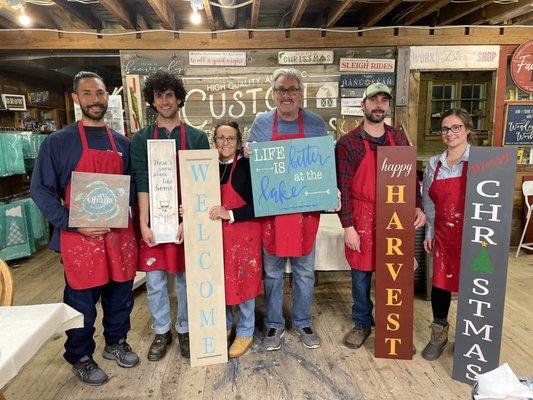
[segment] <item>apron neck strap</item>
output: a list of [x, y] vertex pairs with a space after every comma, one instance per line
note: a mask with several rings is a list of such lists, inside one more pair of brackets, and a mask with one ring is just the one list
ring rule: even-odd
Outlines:
[[[301, 108], [299, 108], [298, 113], [298, 135], [303, 137], [305, 134], [304, 132], [303, 115]], [[279, 134], [278, 121], [278, 113], [277, 108], [275, 109], [273, 127], [272, 129], [274, 134], [277, 135]]]
[[[85, 150], [89, 149], [86, 133], [84, 126], [81, 120], [79, 120], [77, 124], [78, 130], [79, 132], [83, 150]], [[112, 135], [111, 131], [107, 125], [105, 127], [106, 133], [111, 145], [113, 151], [117, 152], [117, 149], [115, 141]]]
[[[180, 150], [185, 150], [186, 148], [186, 137], [185, 126], [183, 122], [184, 121], [180, 121]], [[159, 129], [157, 124], [156, 122], [152, 135], [152, 139], [158, 139], [159, 135]]]

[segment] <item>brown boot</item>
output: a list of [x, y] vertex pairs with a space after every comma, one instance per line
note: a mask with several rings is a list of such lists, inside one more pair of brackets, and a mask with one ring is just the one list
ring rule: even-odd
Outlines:
[[169, 331], [163, 334], [156, 334], [154, 339], [149, 349], [147, 357], [149, 361], [157, 361], [161, 359], [166, 355], [167, 347], [171, 344], [172, 340], [172, 335], [169, 329]]
[[188, 332], [182, 334], [178, 332], [178, 338], [181, 356], [185, 358], [190, 358], [189, 332], [188, 334]]
[[443, 352], [444, 348], [448, 341], [448, 335], [449, 323], [445, 326], [436, 323], [432, 323], [430, 327], [431, 329], [431, 338], [430, 340], [422, 352], [422, 357], [427, 360], [432, 361], [438, 359]]
[[361, 347], [365, 340], [371, 333], [371, 328], [367, 329], [363, 329], [356, 326], [350, 330], [345, 336], [343, 342], [346, 347], [354, 349]]

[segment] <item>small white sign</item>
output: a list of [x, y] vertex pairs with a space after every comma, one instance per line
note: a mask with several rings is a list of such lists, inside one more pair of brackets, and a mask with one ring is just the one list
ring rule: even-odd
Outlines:
[[221, 52], [215, 51], [211, 52], [197, 51], [189, 51], [189, 65], [192, 66], [246, 66], [246, 52]]
[[339, 68], [341, 72], [394, 72], [395, 68], [395, 59], [383, 59], [361, 58], [341, 58], [340, 61]]
[[325, 82], [318, 90], [316, 96], [316, 108], [337, 108], [338, 88], [338, 82]]
[[1, 96], [3, 104], [4, 104], [6, 109], [8, 110], [15, 111], [25, 111], [27, 110], [25, 97], [24, 95], [10, 94], [2, 94]]
[[358, 116], [364, 116], [363, 110], [359, 107], [341, 107], [341, 115]]
[[410, 47], [410, 69], [421, 70], [493, 70], [498, 68], [499, 60], [499, 46], [490, 46], [492, 45], [480, 46], [414, 46]]
[[360, 107], [363, 99], [361, 98], [342, 98], [341, 101], [341, 107]]
[[279, 51], [278, 54], [278, 64], [283, 65], [322, 64], [332, 64], [334, 59], [334, 51]]

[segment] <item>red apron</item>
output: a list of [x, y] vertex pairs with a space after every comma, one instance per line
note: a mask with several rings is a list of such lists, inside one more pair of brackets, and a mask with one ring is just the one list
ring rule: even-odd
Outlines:
[[463, 162], [462, 175], [458, 177], [437, 180], [441, 164], [440, 160], [435, 170], [432, 184], [429, 189], [428, 193], [435, 206], [433, 268], [433, 285], [442, 289], [457, 293], [459, 286], [460, 257], [461, 251], [465, 200], [468, 162]]
[[[281, 215], [263, 218], [262, 229], [263, 227], [263, 243], [268, 253], [279, 257], [298, 257], [306, 255], [312, 251], [319, 225], [320, 217], [320, 212], [309, 212], [307, 213], [300, 213]], [[299, 110], [298, 119], [298, 134], [280, 134], [278, 128], [278, 116], [276, 110], [274, 114], [272, 141], [305, 138], [303, 119], [301, 110]]]
[[[67, 281], [70, 287], [76, 290], [82, 290], [104, 285], [110, 281], [121, 282], [132, 280], [135, 276], [137, 261], [138, 249], [136, 245], [135, 235], [131, 218], [128, 217], [128, 228], [114, 228], [103, 236], [92, 238], [76, 232], [61, 230], [60, 235], [60, 251]], [[83, 124], [79, 121], [78, 128], [82, 144], [82, 153], [74, 171], [79, 172], [114, 174], [124, 174], [123, 161], [118, 151], [110, 129], [106, 127], [107, 134], [113, 151], [89, 149], [85, 130]], [[65, 204], [68, 209], [70, 204], [71, 188], [70, 181], [65, 192]]]
[[[171, 273], [181, 272], [185, 270], [185, 260], [183, 243], [179, 244], [173, 243], [165, 243], [159, 244], [153, 247], [149, 247], [141, 238], [140, 243], [139, 262], [138, 269], [146, 272], [156, 270], [164, 270]], [[186, 150], [186, 137], [184, 124], [180, 121], [180, 150]], [[177, 163], [178, 204], [181, 204], [180, 182], [179, 163]], [[159, 131], [156, 124], [153, 132], [152, 139], [158, 139]]]
[[[227, 305], [235, 305], [240, 304], [247, 300], [254, 298], [260, 293], [262, 281], [262, 254], [261, 231], [261, 221], [254, 219], [236, 222], [232, 224], [225, 220], [222, 222], [223, 232], [224, 258], [225, 284], [225, 296]], [[227, 183], [221, 185], [221, 203], [228, 210], [245, 206], [245, 202], [231, 185], [233, 173], [237, 163], [237, 156], [235, 156], [232, 165]]]
[[[345, 256], [351, 268], [363, 271], [371, 271], [375, 270], [375, 252], [374, 248], [375, 236], [376, 202], [376, 185], [377, 173], [376, 169], [377, 157], [377, 152], [371, 150], [367, 139], [363, 139], [365, 150], [365, 155], [352, 180], [350, 193], [352, 201], [352, 216], [354, 223], [354, 227], [360, 238], [360, 253], [350, 249], [345, 244]], [[391, 146], [395, 145], [394, 140], [390, 132], [386, 131], [387, 138]]]

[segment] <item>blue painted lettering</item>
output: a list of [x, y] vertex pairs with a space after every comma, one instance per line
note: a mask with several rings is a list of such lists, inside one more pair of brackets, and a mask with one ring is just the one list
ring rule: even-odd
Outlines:
[[210, 265], [206, 265], [205, 262], [204, 257], [206, 257], [210, 258], [211, 256], [210, 252], [202, 252], [199, 254], [198, 263], [199, 267], [203, 270], [208, 270], [210, 267]]
[[196, 197], [196, 212], [203, 212], [207, 211], [207, 207], [205, 203], [206, 203], [207, 195], [205, 194], [197, 194]]
[[213, 284], [209, 281], [202, 281], [199, 286], [200, 296], [205, 299], [206, 299], [212, 296], [214, 291]]
[[269, 176], [263, 176], [261, 180], [261, 189], [259, 199], [259, 204], [263, 200], [267, 202], [270, 201], [274, 201], [275, 204], [279, 203], [283, 204], [283, 202], [299, 197], [306, 187], [304, 185], [300, 188], [293, 186], [287, 191], [284, 181], [280, 181], [277, 187], [269, 188]]
[[208, 164], [201, 164], [199, 165], [191, 164], [191, 168], [196, 182], [198, 182], [200, 177], [202, 181], [205, 181], [207, 175], [207, 171], [209, 166]]

